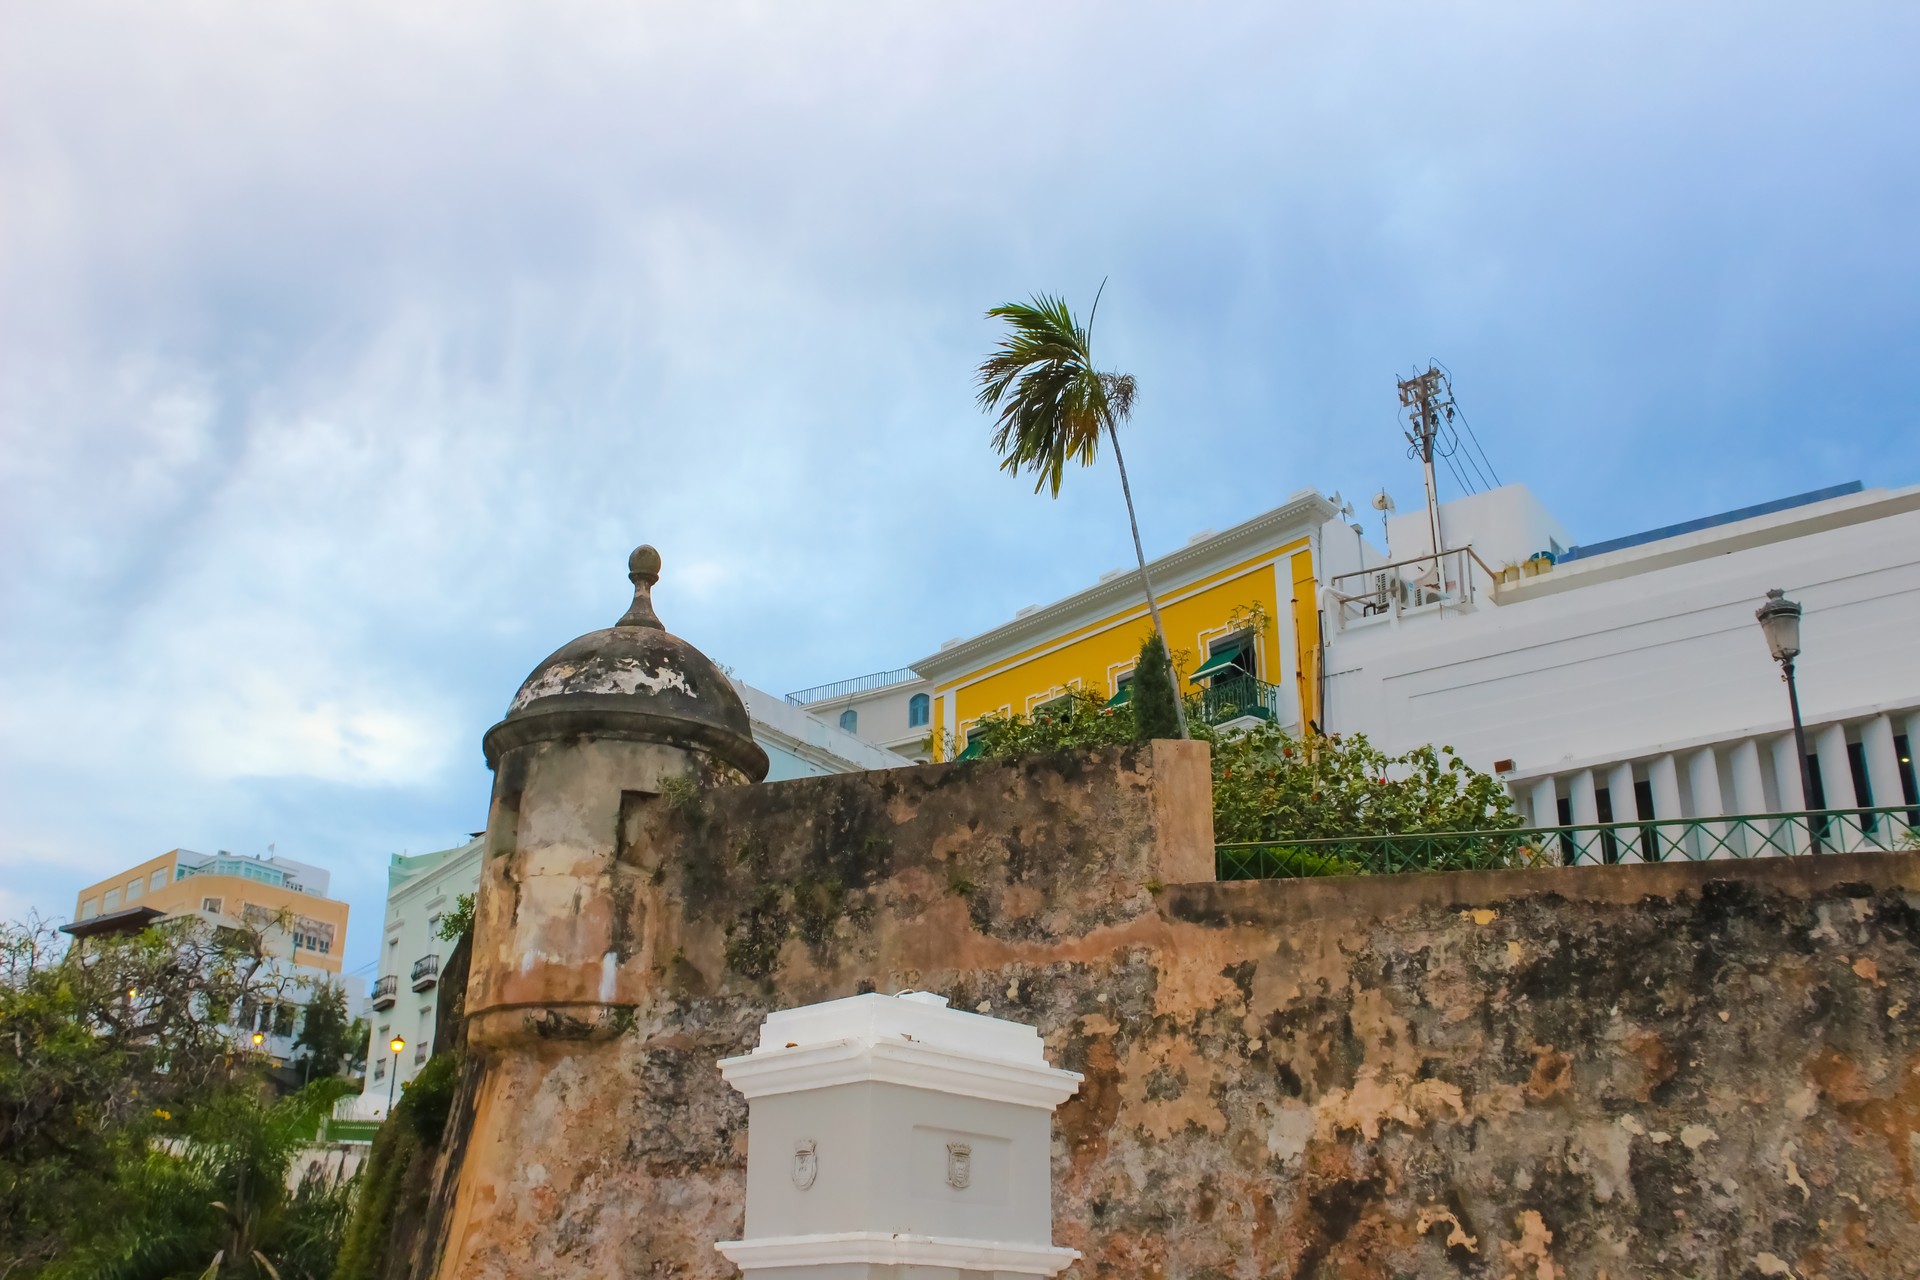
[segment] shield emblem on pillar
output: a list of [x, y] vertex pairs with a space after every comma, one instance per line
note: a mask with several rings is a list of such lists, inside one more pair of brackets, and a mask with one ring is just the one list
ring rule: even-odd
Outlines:
[[807, 1139], [796, 1143], [793, 1159], [792, 1179], [796, 1188], [803, 1191], [809, 1189], [815, 1182], [818, 1170], [817, 1147], [815, 1140]]
[[971, 1144], [957, 1143], [948, 1143], [947, 1148], [947, 1183], [955, 1189], [965, 1189], [970, 1185], [971, 1175]]

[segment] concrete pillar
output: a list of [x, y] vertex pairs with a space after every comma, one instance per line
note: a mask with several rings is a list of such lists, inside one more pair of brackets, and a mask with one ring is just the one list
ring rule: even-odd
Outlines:
[[[1810, 806], [1804, 791], [1797, 743], [1793, 734], [1789, 733], [1775, 738], [1771, 744], [1772, 768], [1778, 796], [1778, 811], [1787, 814], [1799, 814]], [[1810, 851], [1809, 833], [1806, 820], [1798, 818], [1784, 818], [1775, 824], [1773, 840], [1782, 851], [1793, 854], [1804, 854]]]
[[[1719, 777], [1717, 755], [1714, 748], [1709, 746], [1691, 753], [1686, 759], [1688, 791], [1695, 819], [1717, 817], [1726, 813]], [[1688, 855], [1697, 860], [1730, 857], [1732, 852], [1725, 845], [1727, 828], [1725, 824], [1701, 824], [1697, 825]]]
[[[1869, 720], [1862, 728], [1861, 735], [1872, 805], [1876, 807], [1896, 806], [1904, 802], [1899, 770], [1900, 766], [1890, 717], [1882, 715]], [[1890, 847], [1897, 830], [1905, 830], [1888, 819], [1878, 819], [1873, 824], [1874, 843], [1881, 848]]]
[[[1654, 804], [1654, 818], [1664, 823], [1680, 821], [1687, 816], [1680, 787], [1676, 757], [1668, 753], [1651, 760], [1648, 767], [1650, 788]], [[1687, 854], [1682, 843], [1680, 826], [1663, 826], [1656, 829], [1655, 842], [1656, 860], [1664, 861], [1674, 857], [1685, 858]]]
[[1598, 814], [1595, 778], [1592, 770], [1581, 770], [1569, 778], [1569, 798], [1570, 820], [1575, 827], [1585, 829], [1569, 832], [1573, 850], [1568, 859], [1573, 864], [1591, 864], [1604, 862], [1602, 844], [1598, 832], [1594, 829], [1599, 820]]
[[1531, 805], [1534, 826], [1543, 828], [1559, 826], [1559, 821], [1556, 778], [1546, 777], [1534, 780], [1531, 790]]
[[[1811, 734], [1811, 743], [1816, 760], [1827, 811], [1853, 808], [1856, 803], [1846, 745], [1845, 726], [1830, 723]], [[1823, 846], [1827, 852], [1852, 851], [1860, 846], [1858, 824], [1850, 816], [1835, 816], [1827, 823]]]
[[[1630, 823], [1643, 816], [1638, 813], [1632, 762], [1613, 765], [1607, 772], [1607, 783], [1614, 822], [1619, 823]], [[1624, 862], [1641, 862], [1641, 832], [1632, 829], [1615, 831], [1619, 861]]]
[[1029, 1026], [948, 1009], [944, 997], [923, 993], [861, 995], [768, 1015], [754, 1051], [719, 1063], [724, 1078], [749, 1099], [744, 1238], [715, 1245], [750, 1280], [930, 1280], [958, 1276], [1013, 1280], [1056, 1275], [1081, 1255], [1052, 1244], [1051, 1116], [1054, 1109], [1077, 1090], [1081, 1076], [1048, 1066], [1039, 1034]]
[[[1764, 776], [1757, 740], [1744, 739], [1731, 746], [1729, 757], [1732, 776], [1734, 810], [1743, 815], [1761, 814], [1766, 811]], [[1740, 851], [1749, 857], [1786, 852], [1769, 847], [1772, 833], [1763, 824], [1749, 822], [1734, 833], [1733, 840]]]

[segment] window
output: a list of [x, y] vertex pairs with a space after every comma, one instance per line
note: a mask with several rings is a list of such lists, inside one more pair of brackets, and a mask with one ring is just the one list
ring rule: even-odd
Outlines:
[[930, 719], [930, 696], [924, 693], [912, 695], [909, 702], [909, 727], [919, 727], [927, 725]]
[[103, 899], [103, 911], [111, 912], [118, 908], [120, 901], [120, 890], [116, 888], [106, 892]]
[[90, 898], [83, 902], [80, 911], [80, 919], [85, 920], [95, 917], [99, 913], [98, 900]]
[[1072, 695], [1068, 693], [1046, 700], [1036, 706], [1032, 713], [1034, 720], [1064, 720], [1070, 715], [1074, 704]]
[[168, 882], [168, 873], [166, 867], [153, 872], [149, 884], [149, 891], [157, 891], [163, 888]]
[[138, 878], [128, 883], [126, 887], [125, 900], [130, 904], [140, 898], [144, 887], [144, 880]]
[[273, 1034], [280, 1037], [289, 1037], [293, 1033], [296, 1008], [292, 1003], [282, 1003], [275, 1006], [273, 1012]]
[[840, 714], [838, 723], [841, 729], [849, 733], [857, 732], [858, 716], [856, 709], [848, 708]]
[[214, 914], [220, 914], [223, 909], [223, 899], [218, 897], [203, 898], [202, 911]]
[[376, 1082], [385, 1078], [386, 1066], [386, 1062], [384, 1058], [377, 1058], [374, 1063], [373, 1078]]

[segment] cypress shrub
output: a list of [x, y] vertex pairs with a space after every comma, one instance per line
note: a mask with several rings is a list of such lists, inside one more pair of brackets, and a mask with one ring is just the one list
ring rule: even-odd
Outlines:
[[1149, 636], [1140, 649], [1131, 686], [1135, 741], [1146, 742], [1157, 738], [1170, 739], [1179, 737], [1174, 675], [1164, 644], [1157, 633]]

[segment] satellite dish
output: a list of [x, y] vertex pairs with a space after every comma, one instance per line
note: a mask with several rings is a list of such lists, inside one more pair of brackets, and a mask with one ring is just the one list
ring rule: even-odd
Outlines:
[[1371, 500], [1371, 505], [1374, 510], [1386, 513], [1390, 513], [1396, 510], [1394, 502], [1384, 488]]

